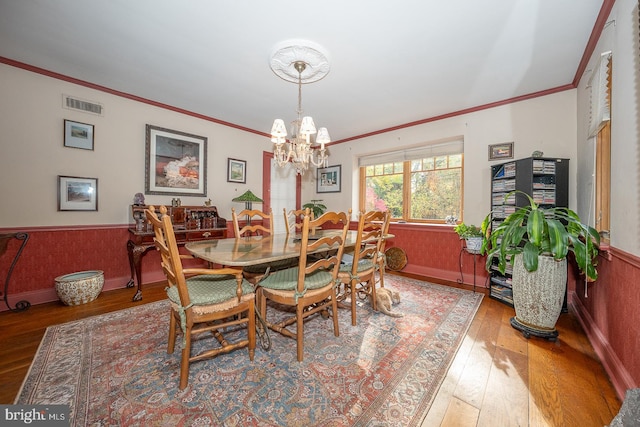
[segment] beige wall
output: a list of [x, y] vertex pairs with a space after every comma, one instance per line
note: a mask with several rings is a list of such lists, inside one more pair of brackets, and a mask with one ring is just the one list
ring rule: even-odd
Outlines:
[[[4, 202], [0, 206], [1, 227], [91, 224], [125, 224], [130, 222], [128, 208], [136, 192], [144, 192], [145, 123], [208, 137], [208, 196], [224, 216], [229, 219], [231, 207], [241, 207], [230, 200], [248, 189], [262, 196], [262, 152], [271, 148], [264, 137], [77, 85], [0, 64], [0, 95], [3, 99], [0, 126], [3, 130], [0, 182]], [[464, 220], [478, 224], [489, 210], [489, 173], [492, 162], [488, 162], [488, 144], [514, 141], [515, 158], [527, 157], [535, 150], [542, 150], [546, 156], [575, 159], [576, 123], [575, 90], [563, 92], [412, 127], [330, 147], [330, 165], [341, 164], [343, 172], [342, 192], [316, 195], [315, 173], [307, 173], [303, 179], [302, 196], [303, 203], [313, 198], [322, 198], [331, 210], [357, 209], [357, 158], [362, 155], [402, 146], [412, 146], [462, 135], [465, 141]], [[99, 212], [57, 212], [57, 175], [99, 178]], [[95, 152], [62, 147], [63, 119], [95, 124]], [[97, 116], [62, 108], [63, 93], [104, 104], [104, 116]], [[226, 183], [227, 157], [247, 160], [247, 184]], [[570, 204], [575, 207], [575, 161], [571, 162]], [[172, 196], [145, 196], [149, 204], [170, 203]], [[202, 204], [206, 198], [181, 196], [183, 204]]]
[[[70, 83], [0, 64], [0, 148], [0, 227], [101, 224], [124, 224], [130, 221], [127, 207], [136, 192], [144, 192], [145, 123], [208, 137], [208, 195], [224, 217], [230, 218], [230, 208], [240, 206], [230, 200], [248, 189], [262, 196], [262, 151], [271, 149], [264, 137]], [[303, 179], [302, 202], [321, 197], [330, 209], [357, 209], [357, 157], [401, 146], [412, 146], [462, 135], [465, 141], [464, 220], [478, 224], [489, 209], [489, 167], [494, 163], [487, 160], [488, 144], [515, 141], [515, 158], [528, 157], [534, 149], [543, 151], [545, 156], [570, 158], [570, 205], [586, 220], [592, 217], [593, 140], [587, 138], [589, 102], [586, 84], [597, 57], [605, 50], [613, 50], [612, 191], [612, 246], [640, 255], [640, 218], [638, 160], [640, 84], [637, 31], [637, 1], [618, 0], [605, 29], [578, 88], [554, 94], [395, 131], [330, 147], [330, 165], [341, 164], [343, 168], [342, 193], [315, 194], [315, 175], [309, 172]], [[99, 212], [57, 212], [57, 174], [99, 178]], [[64, 118], [95, 124], [95, 151], [64, 148], [62, 142]], [[102, 103], [105, 108], [104, 117], [62, 109], [62, 94]], [[247, 184], [226, 183], [227, 157], [247, 159]], [[172, 196], [147, 196], [147, 203], [169, 203]], [[203, 204], [205, 197], [181, 197], [184, 204]]]
[[[262, 191], [262, 151], [271, 149], [269, 141], [257, 135], [59, 80], [0, 64], [0, 130], [2, 128], [0, 162], [0, 227], [49, 226], [101, 224], [126, 224], [130, 222], [128, 208], [135, 193], [145, 191], [145, 125], [149, 124], [207, 137], [208, 141], [208, 176], [207, 195], [219, 209], [222, 216], [230, 218], [231, 207], [244, 207], [230, 200], [248, 189], [261, 197]], [[98, 178], [98, 212], [57, 212], [57, 175]], [[63, 147], [63, 124], [64, 118], [95, 125], [95, 151]], [[98, 116], [62, 108], [62, 94], [101, 103], [104, 107], [104, 116]], [[227, 157], [247, 160], [247, 184], [235, 184], [226, 182]], [[150, 204], [170, 203], [173, 196], [146, 195], [146, 201]], [[208, 198], [180, 196], [183, 204], [201, 205]]]
[[576, 130], [576, 109], [575, 90], [569, 90], [551, 95], [523, 101], [378, 135], [331, 147], [329, 164], [343, 164], [343, 192], [320, 195], [331, 210], [344, 206], [358, 207], [357, 168], [357, 158], [362, 155], [383, 151], [402, 146], [412, 146], [460, 136], [464, 138], [465, 171], [464, 184], [464, 221], [479, 224], [490, 209], [490, 166], [502, 161], [488, 161], [488, 145], [514, 141], [514, 159], [528, 157], [536, 150], [543, 151], [545, 156], [571, 159], [570, 164], [570, 206], [576, 206], [575, 184]]

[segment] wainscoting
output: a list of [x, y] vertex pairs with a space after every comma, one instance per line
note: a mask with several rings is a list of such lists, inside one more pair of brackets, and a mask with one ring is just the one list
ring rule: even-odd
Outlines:
[[[579, 319], [592, 344], [611, 378], [619, 397], [623, 400], [626, 389], [640, 387], [640, 330], [637, 326], [640, 321], [640, 258], [612, 248], [606, 257], [601, 257], [598, 282], [588, 285], [588, 297], [584, 295], [584, 284], [573, 273], [569, 281], [569, 302]], [[103, 270], [105, 277], [105, 290], [125, 287], [131, 275], [126, 247], [128, 236], [127, 225], [98, 225], [91, 227], [37, 227], [22, 229], [1, 229], [0, 233], [24, 231], [30, 233], [30, 239], [19, 261], [16, 265], [9, 286], [9, 303], [24, 299], [36, 304], [58, 300], [54, 286], [55, 276], [86, 270]], [[463, 243], [450, 226], [394, 223], [389, 230], [395, 237], [387, 242], [387, 247], [398, 246], [406, 251], [408, 263], [401, 272], [426, 278], [439, 283], [456, 283], [461, 279], [460, 253]], [[164, 280], [159, 264], [158, 254], [151, 249], [143, 258], [142, 267], [143, 283], [151, 283]], [[473, 257], [462, 256], [463, 281], [466, 286], [473, 284]], [[0, 260], [0, 280], [4, 280], [12, 257], [19, 242], [15, 241], [16, 248], [10, 247]], [[484, 269], [485, 257], [477, 257], [476, 284], [481, 288], [487, 285], [487, 275]], [[0, 311], [8, 310], [4, 305]]]

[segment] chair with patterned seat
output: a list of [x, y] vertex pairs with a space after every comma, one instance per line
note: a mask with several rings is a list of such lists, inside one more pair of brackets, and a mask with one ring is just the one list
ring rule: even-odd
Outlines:
[[[235, 208], [232, 208], [232, 218], [235, 236], [235, 238], [253, 235], [263, 235], [267, 234], [271, 235], [273, 232], [273, 214], [271, 210], [268, 212], [264, 212], [260, 210], [250, 209], [245, 209], [236, 214]], [[246, 217], [246, 224], [240, 229], [240, 218]], [[256, 221], [257, 219], [259, 223], [252, 223], [252, 221]]]
[[356, 243], [353, 252], [348, 254], [349, 261], [344, 260], [340, 267], [337, 280], [344, 286], [344, 291], [337, 296], [341, 302], [350, 297], [350, 306], [352, 325], [356, 326], [356, 303], [358, 298], [362, 296], [369, 298], [372, 308], [377, 311], [376, 300], [376, 272], [379, 267], [379, 256], [390, 218], [389, 212], [373, 211], [359, 213]]
[[[347, 213], [329, 212], [312, 221], [309, 214], [305, 214], [301, 231], [300, 254], [297, 266], [277, 271], [264, 278], [257, 288], [257, 304], [259, 312], [269, 328], [287, 337], [295, 339], [297, 344], [297, 360], [302, 361], [304, 357], [304, 322], [314, 315], [329, 313], [333, 319], [334, 336], [339, 336], [338, 313], [335, 289], [338, 271], [346, 240], [351, 212]], [[267, 315], [268, 301], [275, 303], [268, 307], [274, 310], [295, 307], [295, 316], [290, 316], [273, 324]], [[336, 253], [330, 257], [308, 261], [308, 255], [324, 248], [338, 249]], [[314, 235], [312, 230], [331, 224], [335, 232], [318, 234]], [[287, 328], [294, 324], [296, 325], [295, 332]]]
[[[247, 209], [243, 210], [238, 213], [232, 207], [232, 218], [235, 238], [240, 239], [246, 237], [261, 235], [271, 235], [273, 232], [273, 217], [271, 209], [268, 213], [259, 210], [251, 209]], [[245, 279], [254, 285], [264, 277], [274, 266], [267, 264], [260, 264], [242, 268]], [[240, 218], [247, 216], [247, 220], [244, 226], [240, 228]], [[260, 223], [251, 222], [259, 219]]]
[[[171, 219], [165, 206], [160, 206], [158, 213], [151, 205], [145, 212], [148, 221], [153, 225], [155, 245], [161, 256], [161, 265], [168, 282], [167, 293], [171, 308], [167, 353], [173, 353], [177, 336], [181, 330], [183, 336], [179, 388], [183, 389], [188, 385], [189, 367], [191, 362], [209, 358], [241, 348], [248, 347], [250, 361], [254, 359], [256, 340], [255, 309], [255, 296], [253, 286], [244, 279], [240, 270], [229, 268], [210, 269], [204, 268], [183, 268], [182, 259], [193, 257], [180, 254], [178, 248]], [[205, 332], [211, 332], [217, 343], [195, 355], [191, 354], [192, 341]], [[229, 337], [230, 333], [240, 332], [247, 328], [246, 338], [234, 335], [233, 341]]]
[[286, 208], [283, 208], [283, 212], [285, 224], [286, 232], [288, 234], [299, 234], [301, 231], [303, 223], [304, 215], [308, 212], [312, 221], [314, 220], [314, 212], [307, 209], [296, 209], [288, 211]]
[[391, 217], [391, 213], [389, 211], [389, 221], [387, 221], [385, 226], [383, 230], [383, 237], [378, 255], [377, 261], [378, 279], [379, 287], [384, 288], [384, 276], [386, 272], [387, 261], [387, 257], [385, 252], [386, 248], [386, 242], [390, 224]]

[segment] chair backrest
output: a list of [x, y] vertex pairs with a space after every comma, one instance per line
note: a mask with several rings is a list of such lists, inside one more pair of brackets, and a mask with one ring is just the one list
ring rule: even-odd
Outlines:
[[[273, 215], [271, 210], [267, 213], [262, 211], [253, 209], [249, 210], [246, 209], [236, 213], [234, 208], [232, 208], [232, 215], [235, 237], [245, 237], [251, 235], [262, 235], [267, 234], [271, 235], [273, 232]], [[239, 219], [245, 216], [247, 217], [247, 223], [241, 229], [239, 226]], [[260, 220], [260, 223], [252, 224], [250, 223], [253, 218]]]
[[152, 224], [155, 235], [154, 240], [155, 245], [161, 256], [161, 265], [167, 279], [169, 286], [177, 286], [183, 308], [190, 305], [190, 298], [187, 290], [186, 283], [177, 243], [170, 215], [168, 215], [166, 206], [159, 206], [159, 213], [157, 213], [154, 206], [149, 206], [145, 211], [146, 218]]
[[[157, 212], [153, 205], [144, 210], [148, 220], [153, 226], [155, 235], [154, 240], [155, 245], [161, 256], [161, 264], [169, 286], [176, 286], [181, 302], [182, 307], [190, 307], [191, 303], [186, 281], [185, 272], [183, 268], [171, 218], [167, 213], [167, 208], [164, 206], [160, 206]], [[241, 270], [230, 268], [220, 268], [216, 269], [190, 269], [201, 274], [229, 274], [237, 276], [241, 274]], [[239, 285], [238, 302], [242, 294], [241, 286]]]
[[386, 249], [386, 237], [388, 234], [390, 224], [391, 216], [391, 211], [386, 211], [387, 217], [386, 222], [383, 223], [383, 236], [380, 245], [378, 254], [378, 258], [377, 262], [380, 264], [386, 262], [385, 247]]
[[[311, 218], [311, 213], [305, 214], [303, 220], [301, 243], [301, 248], [299, 260], [298, 286], [297, 290], [299, 294], [304, 294], [305, 277], [320, 269], [330, 271], [335, 282], [338, 275], [340, 264], [344, 251], [346, 239], [350, 221], [351, 209], [348, 213], [342, 212], [328, 212], [313, 220]], [[315, 261], [308, 261], [308, 255], [319, 249], [325, 248], [329, 250], [330, 255], [323, 258], [313, 258]], [[331, 228], [333, 232], [321, 235], [314, 234], [314, 230], [323, 228], [322, 226], [329, 223], [333, 224]]]
[[384, 244], [386, 234], [389, 226], [390, 216], [390, 212], [375, 211], [359, 212], [358, 227], [358, 231], [355, 249], [353, 255], [352, 276], [357, 275], [358, 269], [358, 263], [362, 260], [369, 259], [372, 263], [372, 269], [377, 265], [379, 256]]
[[283, 208], [283, 210], [285, 225], [287, 235], [294, 233], [298, 233], [302, 230], [304, 216], [307, 211], [310, 215], [310, 220], [315, 220], [313, 211], [307, 209], [303, 209], [291, 210], [287, 212], [286, 208]]

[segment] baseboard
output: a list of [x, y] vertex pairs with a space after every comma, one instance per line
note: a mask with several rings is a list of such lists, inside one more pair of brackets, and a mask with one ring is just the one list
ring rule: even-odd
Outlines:
[[636, 387], [633, 379], [620, 360], [591, 316], [581, 301], [575, 294], [575, 292], [571, 292], [569, 300], [572, 308], [577, 318], [606, 371], [619, 399], [623, 402], [627, 390]]

